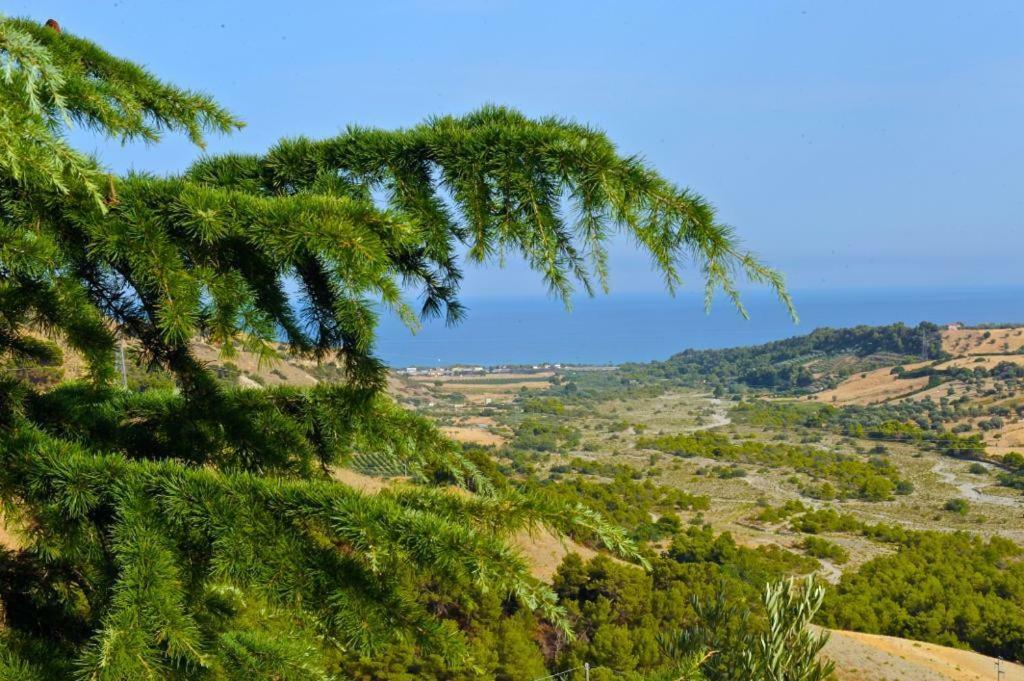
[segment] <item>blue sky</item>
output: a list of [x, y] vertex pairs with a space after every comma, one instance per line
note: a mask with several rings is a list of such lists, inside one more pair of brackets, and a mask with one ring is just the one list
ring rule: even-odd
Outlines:
[[[5, 14], [58, 19], [66, 29], [91, 39], [176, 83], [213, 93], [249, 125], [234, 136], [212, 140], [210, 151], [261, 151], [283, 136], [336, 134], [348, 124], [408, 126], [433, 113], [465, 112], [487, 102], [511, 105], [532, 115], [561, 114], [605, 129], [626, 153], [640, 153], [667, 176], [706, 195], [753, 249], [786, 272], [793, 289], [874, 287], [980, 287], [1024, 284], [1024, 229], [1024, 3], [1016, 2], [530, 2], [455, 0], [394, 2], [56, 1], [5, 2]], [[112, 167], [174, 172], [198, 153], [181, 140], [124, 149], [90, 138], [78, 138]], [[483, 296], [543, 291], [515, 262], [504, 271], [470, 271], [465, 292]], [[619, 242], [612, 263], [612, 290], [633, 293], [659, 289], [646, 261]]]

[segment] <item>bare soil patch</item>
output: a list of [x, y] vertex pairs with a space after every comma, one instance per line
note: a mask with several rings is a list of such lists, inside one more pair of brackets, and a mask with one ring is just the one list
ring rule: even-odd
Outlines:
[[[841, 681], [934, 681], [938, 680], [961, 681], [977, 681], [983, 679], [994, 679], [996, 675], [996, 659], [973, 652], [899, 638], [845, 631], [834, 631], [822, 654], [836, 662], [836, 676]], [[1002, 663], [1006, 679], [1021, 678], [1024, 674], [1024, 667], [1010, 663]]]

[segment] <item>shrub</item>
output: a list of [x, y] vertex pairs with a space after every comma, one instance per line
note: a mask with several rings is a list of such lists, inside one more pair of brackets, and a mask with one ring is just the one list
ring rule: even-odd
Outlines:
[[950, 512], [957, 513], [961, 515], [966, 515], [969, 509], [969, 503], [964, 498], [953, 498], [944, 503], [943, 509]]
[[846, 563], [849, 559], [849, 554], [844, 548], [832, 542], [822, 538], [814, 536], [809, 536], [804, 538], [800, 545], [808, 554], [816, 558], [829, 560], [837, 564], [841, 564]]

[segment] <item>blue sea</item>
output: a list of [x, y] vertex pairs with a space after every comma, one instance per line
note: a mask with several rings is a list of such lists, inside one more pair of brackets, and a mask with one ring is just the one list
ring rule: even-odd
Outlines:
[[922, 289], [799, 291], [793, 293], [800, 321], [795, 324], [774, 296], [759, 290], [743, 296], [750, 318], [744, 320], [724, 297], [717, 297], [710, 313], [705, 315], [702, 297], [693, 292], [673, 298], [665, 294], [578, 297], [570, 312], [558, 301], [545, 298], [514, 298], [464, 299], [469, 314], [459, 326], [448, 327], [441, 321], [429, 321], [415, 336], [395, 318], [382, 319], [376, 352], [392, 367], [468, 364], [483, 365], [553, 363], [603, 364], [664, 359], [687, 348], [703, 349], [750, 345], [805, 334], [816, 328], [929, 321], [941, 324], [961, 322], [966, 324], [1024, 322], [1024, 287], [1014, 288], [960, 290]]

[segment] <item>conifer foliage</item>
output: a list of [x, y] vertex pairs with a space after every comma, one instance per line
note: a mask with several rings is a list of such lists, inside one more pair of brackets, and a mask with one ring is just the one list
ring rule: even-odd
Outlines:
[[[643, 562], [623, 534], [583, 508], [558, 507], [490, 477], [427, 423], [384, 397], [385, 367], [372, 353], [377, 310], [393, 310], [414, 327], [425, 317], [459, 321], [460, 257], [486, 264], [521, 255], [566, 302], [577, 287], [591, 293], [607, 285], [606, 242], [616, 231], [628, 233], [675, 290], [683, 264], [694, 263], [710, 294], [719, 287], [739, 305], [734, 280], [739, 273], [770, 285], [788, 302], [780, 277], [741, 249], [704, 199], [671, 184], [637, 158], [621, 156], [603, 133], [559, 118], [533, 120], [506, 108], [486, 107], [463, 117], [439, 117], [398, 132], [355, 127], [329, 140], [284, 140], [265, 154], [207, 156], [179, 176], [113, 175], [67, 143], [67, 129], [78, 125], [121, 140], [157, 141], [165, 132], [181, 132], [202, 147], [205, 135], [239, 128], [239, 121], [205, 95], [180, 89], [78, 37], [32, 21], [0, 18], [0, 357], [52, 358], [52, 337], [83, 356], [89, 379], [44, 393], [7, 375], [0, 380], [0, 482], [6, 525], [20, 529], [20, 547], [8, 546], [0, 559], [0, 593], [5, 623], [0, 650], [0, 678], [182, 679], [330, 679], [342, 654], [404, 640], [440, 653], [454, 666], [470, 664], [457, 612], [472, 607], [474, 594], [494, 593], [562, 628], [566, 624], [550, 590], [534, 580], [506, 539], [513, 531], [541, 523], [565, 533], [582, 527], [617, 554]], [[342, 360], [349, 382], [307, 390], [225, 391], [188, 349], [198, 335], [231, 353], [242, 347], [271, 361], [282, 338], [292, 353]], [[173, 372], [178, 389], [130, 395], [111, 385], [117, 339], [131, 339], [154, 365]], [[366, 495], [332, 479], [329, 473], [361, 452], [404, 462], [412, 480]], [[420, 294], [416, 310], [402, 296], [411, 288]]]

